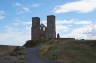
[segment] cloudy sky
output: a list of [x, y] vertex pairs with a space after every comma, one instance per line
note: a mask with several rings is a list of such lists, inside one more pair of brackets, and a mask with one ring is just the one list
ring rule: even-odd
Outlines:
[[24, 41], [30, 40], [31, 35], [30, 37], [31, 32], [30, 31], [31, 25], [31, 21], [32, 17], [40, 17], [41, 19], [41, 23], [47, 24], [46, 23], [46, 16], [49, 15], [55, 15], [56, 17], [56, 27], [57, 33], [60, 33], [60, 36], [63, 37], [73, 37], [77, 39], [92, 39], [92, 40], [96, 39], [96, 0], [0, 0], [0, 45], [22, 45], [26, 42]]

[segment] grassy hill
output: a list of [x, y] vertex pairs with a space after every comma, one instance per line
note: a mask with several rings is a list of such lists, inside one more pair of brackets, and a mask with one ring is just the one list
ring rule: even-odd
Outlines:
[[66, 41], [62, 40], [49, 40], [51, 41], [47, 41], [41, 49], [40, 56], [50, 59], [53, 59], [58, 61], [62, 63], [96, 63], [96, 40], [64, 40]]

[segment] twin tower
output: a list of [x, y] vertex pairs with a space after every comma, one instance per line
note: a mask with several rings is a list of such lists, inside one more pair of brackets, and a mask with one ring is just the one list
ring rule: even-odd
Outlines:
[[32, 18], [32, 22], [31, 35], [31, 40], [44, 40], [55, 39], [56, 37], [56, 33], [55, 20], [55, 16], [54, 15], [51, 15], [47, 16], [47, 26], [43, 25], [45, 24], [40, 24], [40, 18], [38, 17], [34, 17]]

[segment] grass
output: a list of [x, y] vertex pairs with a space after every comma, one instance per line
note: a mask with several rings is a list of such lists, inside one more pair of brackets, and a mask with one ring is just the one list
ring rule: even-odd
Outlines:
[[28, 42], [27, 40], [25, 45], [24, 43], [24, 47], [31, 48], [35, 47], [41, 44], [43, 44], [49, 41], [47, 40], [34, 40], [36, 41], [32, 40], [28, 40]]
[[24, 50], [23, 52], [24, 48], [16, 48], [11, 54], [10, 52], [10, 56], [13, 56], [17, 57], [19, 63], [25, 63], [26, 57], [25, 59], [25, 54]]
[[49, 40], [51, 41], [46, 42], [43, 48], [41, 48], [41, 50], [40, 55], [47, 58], [56, 60], [62, 63], [96, 63], [96, 41], [94, 40], [65, 40], [67, 41], [61, 40]]

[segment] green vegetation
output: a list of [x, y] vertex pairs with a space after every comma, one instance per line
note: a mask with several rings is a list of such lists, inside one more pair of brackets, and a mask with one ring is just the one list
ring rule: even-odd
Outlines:
[[24, 46], [27, 47], [36, 47], [38, 45], [43, 44], [49, 41], [47, 40], [34, 40], [36, 41], [32, 40], [28, 40]]
[[21, 63], [25, 63], [25, 58], [26, 60], [25, 55], [24, 48], [23, 47], [19, 48], [21, 47], [17, 47], [11, 54], [10, 52], [10, 56], [14, 56], [18, 58], [18, 62]]
[[22, 48], [17, 51], [17, 56], [19, 60], [19, 63], [26, 63], [25, 59], [26, 60], [25, 56], [26, 54], [27, 53], [23, 50], [26, 48]]
[[52, 40], [48, 41], [45, 43], [43, 48], [41, 48], [40, 56], [50, 59], [53, 59], [58, 61], [62, 63], [96, 63], [96, 41], [94, 40], [64, 40], [66, 41], [62, 40]]

